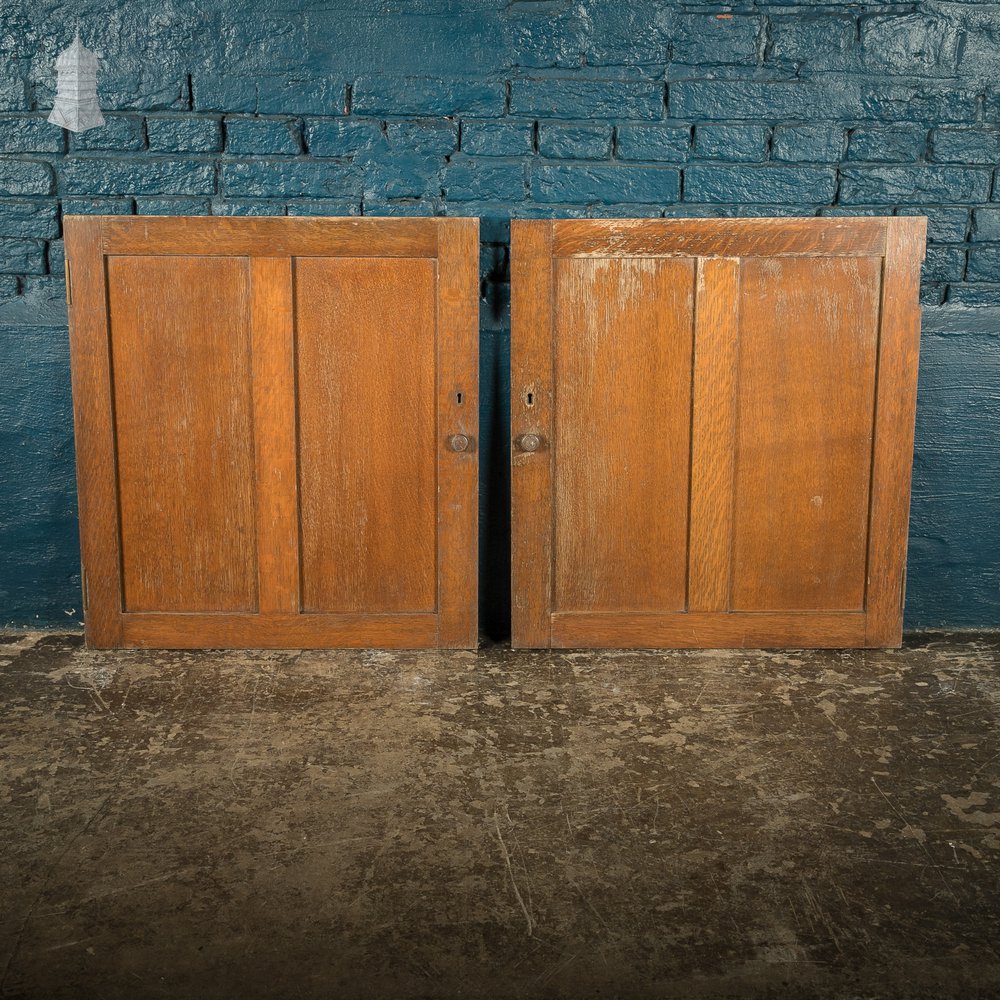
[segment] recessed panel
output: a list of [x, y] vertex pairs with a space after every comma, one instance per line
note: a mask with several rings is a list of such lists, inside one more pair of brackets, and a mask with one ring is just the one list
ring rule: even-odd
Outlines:
[[733, 610], [862, 610], [864, 603], [881, 260], [877, 258], [798, 258], [745, 258], [740, 274], [736, 483], [735, 487], [732, 604]]
[[253, 494], [254, 460], [252, 421], [248, 262], [245, 258], [175, 257], [109, 257], [107, 265], [115, 427], [119, 481], [124, 609], [128, 611], [247, 611], [256, 609], [256, 549]]
[[555, 299], [554, 564], [554, 609], [560, 611], [681, 610], [685, 603], [690, 451], [691, 381], [695, 266], [691, 259], [573, 259], [554, 260]]
[[435, 264], [427, 259], [309, 258], [294, 261], [302, 607], [305, 612], [370, 612], [433, 611], [436, 607], [436, 454]]

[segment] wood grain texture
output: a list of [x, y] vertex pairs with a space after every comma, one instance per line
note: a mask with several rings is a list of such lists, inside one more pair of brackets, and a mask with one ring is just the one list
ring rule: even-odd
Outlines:
[[233, 611], [257, 608], [256, 536], [253, 487], [254, 467], [248, 261], [236, 257], [115, 257], [108, 260], [108, 308], [111, 328], [125, 610], [134, 611]]
[[692, 611], [729, 611], [730, 595], [736, 431], [736, 378], [739, 336], [739, 259], [721, 258], [698, 260], [692, 415], [692, 444], [689, 551], [688, 556], [688, 609]]
[[889, 219], [888, 243], [884, 267], [878, 370], [868, 572], [868, 620], [865, 645], [876, 647], [901, 645], [908, 522], [915, 419], [920, 330], [919, 284], [921, 262], [924, 256], [927, 220], [922, 217]]
[[80, 535], [86, 640], [92, 647], [115, 648], [122, 642], [122, 598], [117, 480], [110, 355], [104, 260], [100, 246], [100, 222], [90, 218], [68, 217], [63, 221], [67, 261], [73, 262], [69, 317]]
[[[437, 645], [447, 648], [475, 648], [478, 643], [477, 581], [478, 577], [478, 436], [479, 428], [478, 357], [479, 319], [478, 285], [479, 225], [476, 219], [452, 219], [441, 222], [439, 233], [437, 324], [437, 499], [438, 631]], [[472, 447], [459, 453], [448, 446], [450, 437], [461, 434], [469, 438]]]
[[276, 257], [281, 256], [412, 257], [435, 258], [438, 246], [438, 221], [418, 218], [248, 217], [132, 217], [106, 216], [98, 217], [102, 232], [102, 246], [105, 254], [144, 255], [216, 255]]
[[797, 258], [767, 259], [744, 259], [741, 269], [736, 461], [732, 567], [732, 609], [745, 611], [864, 610], [865, 572], [881, 264], [873, 258]]
[[291, 262], [289, 258], [254, 258], [251, 263], [251, 310], [253, 345], [253, 399], [256, 460], [256, 509], [259, 609], [262, 614], [279, 612], [294, 613], [300, 608], [295, 399], [295, 352]]
[[437, 617], [435, 613], [411, 614], [267, 614], [139, 614], [124, 614], [123, 629], [124, 643], [131, 647], [188, 649], [207, 648], [366, 648], [411, 649], [433, 647], [436, 641]]
[[682, 612], [678, 613], [626, 614], [610, 613], [554, 614], [552, 620], [552, 646], [558, 648], [822, 648], [855, 647], [864, 645], [865, 615], [859, 612], [793, 614], [780, 612], [760, 614], [748, 613]]
[[437, 591], [435, 265], [430, 261], [416, 259], [300, 258], [295, 263], [302, 587], [302, 609], [307, 612], [436, 611]]
[[853, 218], [602, 220], [561, 220], [554, 223], [553, 254], [557, 257], [579, 256], [680, 257], [769, 257], [785, 255], [860, 256], [883, 256], [886, 244], [886, 218]]
[[[553, 442], [547, 462], [514, 451], [514, 644], [572, 646], [845, 646], [899, 644], [919, 315], [918, 286], [925, 220], [866, 219], [567, 221], [516, 224], [512, 232], [512, 420], [514, 437], [534, 429]], [[687, 543], [687, 608], [649, 607], [651, 588], [676, 586], [676, 558], [646, 562], [662, 511], [661, 469], [638, 488], [646, 503], [609, 499], [593, 484], [605, 477], [609, 441], [618, 436], [627, 453], [637, 448], [625, 389], [651, 384], [660, 390], [642, 401], [653, 436], [683, 436], [683, 410], [657, 412], [664, 398], [690, 401], [690, 522]], [[687, 358], [694, 399], [675, 383], [677, 363], [634, 350], [634, 332], [660, 309], [648, 288], [631, 319], [610, 290], [578, 281], [574, 294], [562, 295], [563, 276], [579, 268], [614, 268], [632, 274], [667, 264], [688, 267], [695, 254], [699, 273], [693, 366]], [[592, 367], [607, 382], [604, 393], [593, 393], [587, 338], [564, 339], [564, 329], [586, 331], [595, 343], [605, 336], [616, 352]], [[527, 421], [523, 392], [541, 386], [535, 402], [555, 401], [556, 437], [548, 438], [552, 419]], [[634, 522], [634, 551], [625, 548], [622, 526]], [[554, 270], [558, 287], [553, 315], [547, 284]], [[546, 524], [544, 514], [555, 481], [554, 521]], [[582, 518], [589, 505], [601, 508], [600, 517]], [[602, 610], [609, 583], [620, 588]], [[548, 598], [554, 565], [555, 612]], [[615, 482], [642, 477], [628, 468]], [[557, 373], [544, 349], [553, 345]], [[561, 423], [568, 399], [571, 420]]]
[[693, 260], [575, 259], [555, 261], [555, 480], [554, 611], [679, 610], [685, 606], [694, 290]]
[[[475, 646], [477, 621], [478, 244], [476, 220], [398, 219], [92, 219], [66, 219], [69, 290], [79, 289], [73, 320], [73, 370], [77, 431], [88, 641], [95, 646], [183, 647]], [[446, 446], [456, 432], [474, 441], [464, 453]]]
[[[550, 646], [550, 619], [552, 595], [552, 468], [553, 364], [551, 222], [514, 220], [511, 224], [511, 529], [512, 645], [516, 648], [540, 648]], [[541, 438], [541, 446], [531, 454], [520, 450], [515, 442], [528, 433]]]

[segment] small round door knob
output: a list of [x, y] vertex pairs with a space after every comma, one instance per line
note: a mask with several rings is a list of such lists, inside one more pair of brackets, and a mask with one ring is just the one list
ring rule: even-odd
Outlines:
[[471, 439], [467, 436], [463, 434], [456, 434], [450, 436], [447, 440], [448, 447], [455, 452], [465, 452], [470, 450], [472, 445]]
[[538, 451], [541, 447], [543, 442], [541, 435], [530, 433], [519, 436], [516, 440], [516, 446], [520, 451], [530, 453]]

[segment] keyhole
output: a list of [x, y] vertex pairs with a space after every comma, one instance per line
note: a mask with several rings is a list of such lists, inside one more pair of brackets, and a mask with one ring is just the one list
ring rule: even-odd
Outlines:
[[525, 401], [527, 406], [533, 406], [534, 394], [530, 391], [526, 393]]
[[456, 399], [457, 405], [463, 405], [463, 392], [456, 392]]

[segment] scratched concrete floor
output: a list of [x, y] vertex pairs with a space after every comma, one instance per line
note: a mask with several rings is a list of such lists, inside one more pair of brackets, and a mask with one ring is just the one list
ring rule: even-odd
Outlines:
[[1000, 639], [989, 635], [924, 637], [903, 652], [520, 653], [497, 647], [474, 653], [285, 652], [105, 653], [84, 651], [78, 637], [36, 635], [0, 641], [2, 772], [0, 776], [0, 995], [10, 998], [693, 997], [991, 997], [1000, 995], [1000, 756], [996, 723], [1000, 697]]

